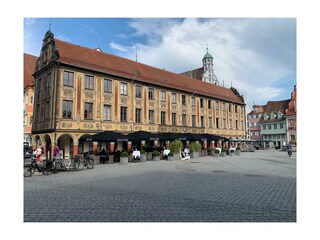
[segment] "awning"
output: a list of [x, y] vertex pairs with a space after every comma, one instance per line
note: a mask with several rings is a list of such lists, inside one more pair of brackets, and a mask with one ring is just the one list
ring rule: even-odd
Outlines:
[[113, 142], [128, 141], [128, 137], [125, 135], [118, 132], [110, 131], [105, 131], [89, 136], [85, 136], [80, 138], [79, 141], [84, 141], [89, 142], [93, 141], [98, 142]]
[[136, 131], [138, 132], [133, 132], [128, 134], [127, 137], [130, 141], [134, 141], [149, 140], [159, 140], [159, 136], [156, 134], [150, 132], [144, 131]]

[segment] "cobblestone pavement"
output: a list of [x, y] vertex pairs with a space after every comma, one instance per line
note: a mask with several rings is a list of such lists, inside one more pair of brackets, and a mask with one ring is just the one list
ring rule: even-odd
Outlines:
[[116, 164], [97, 165], [94, 169], [68, 173], [64, 172], [47, 176], [38, 174], [32, 177], [24, 178], [24, 222], [31, 222], [296, 222], [296, 157], [295, 152], [290, 159], [285, 152], [270, 150], [260, 150], [255, 152], [244, 152], [239, 156], [216, 157], [208, 156], [186, 161], [150, 161], [125, 165]]

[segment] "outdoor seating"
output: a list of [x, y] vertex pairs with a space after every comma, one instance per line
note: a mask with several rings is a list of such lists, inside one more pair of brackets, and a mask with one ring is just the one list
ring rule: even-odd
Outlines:
[[190, 160], [191, 157], [187, 155], [185, 155], [185, 154], [182, 150], [180, 153], [180, 160]]
[[140, 159], [140, 151], [136, 150], [135, 151], [134, 150], [132, 154], [134, 161], [138, 161], [136, 160]]

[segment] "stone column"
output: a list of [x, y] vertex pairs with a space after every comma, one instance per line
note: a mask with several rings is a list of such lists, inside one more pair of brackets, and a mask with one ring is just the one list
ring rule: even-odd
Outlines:
[[154, 147], [157, 147], [158, 143], [158, 140], [154, 140]]
[[114, 153], [115, 147], [115, 142], [110, 142], [110, 153]]
[[211, 141], [211, 149], [214, 149], [215, 147], [215, 142], [213, 141]]
[[127, 147], [127, 151], [130, 152], [132, 149], [132, 141], [128, 141]]
[[93, 154], [95, 154], [95, 156], [98, 152], [98, 142], [93, 142]]
[[73, 156], [78, 155], [78, 149], [79, 151], [78, 146], [78, 142], [74, 142], [73, 149], [73, 153], [75, 155]]
[[207, 147], [207, 140], [204, 140], [203, 143], [203, 147], [206, 151]]
[[145, 139], [144, 141], [143, 139], [141, 142], [141, 148], [145, 147], [146, 143]]

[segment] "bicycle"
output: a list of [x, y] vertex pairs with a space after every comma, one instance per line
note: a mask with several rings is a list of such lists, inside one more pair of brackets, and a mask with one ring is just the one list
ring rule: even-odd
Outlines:
[[37, 157], [33, 156], [30, 164], [27, 169], [24, 170], [24, 177], [31, 177], [37, 169], [38, 172], [42, 172], [43, 174], [48, 175], [54, 172], [55, 167], [54, 166], [53, 161], [52, 161], [48, 159], [43, 160], [43, 164], [41, 165], [40, 165], [36, 162], [36, 158]]
[[94, 158], [93, 160], [93, 155], [87, 154], [86, 154], [82, 157], [81, 158], [83, 159], [83, 163], [84, 167], [86, 167], [88, 169], [93, 169], [95, 165]]
[[60, 158], [54, 158], [55, 164], [55, 172], [59, 171], [63, 171], [68, 169], [67, 168], [64, 162], [64, 159]]
[[83, 170], [84, 166], [81, 160], [81, 157], [78, 155], [71, 157], [71, 161], [67, 167], [68, 171], [73, 171], [78, 170], [76, 171]]

